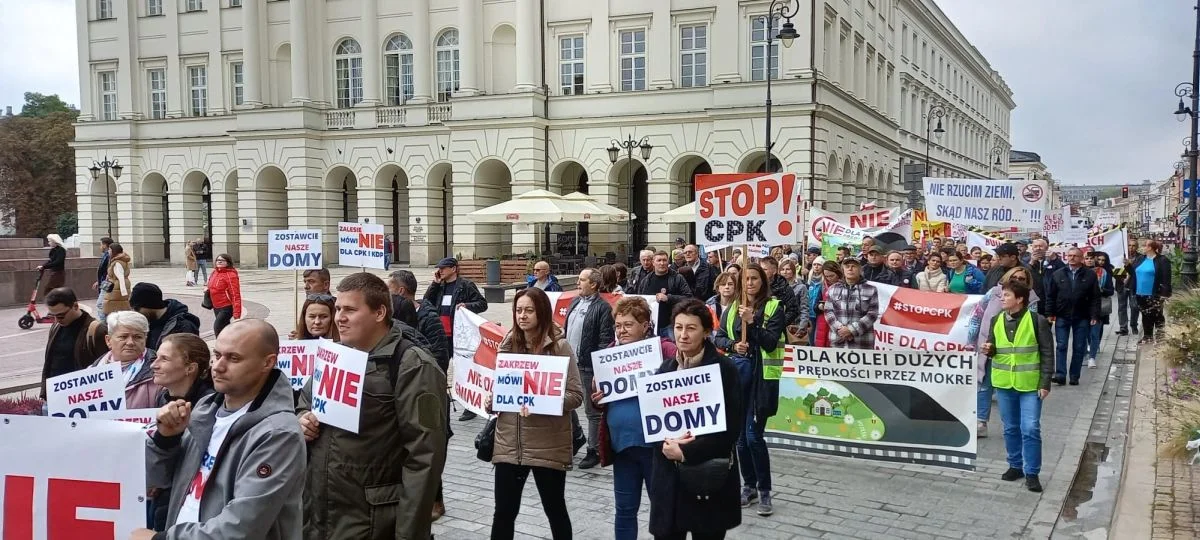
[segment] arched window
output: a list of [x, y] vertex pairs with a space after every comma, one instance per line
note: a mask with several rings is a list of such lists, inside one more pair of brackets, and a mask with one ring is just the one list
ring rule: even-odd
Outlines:
[[436, 64], [437, 98], [438, 102], [447, 102], [455, 91], [459, 90], [460, 78], [459, 33], [454, 29], [449, 29], [439, 35], [436, 42]]
[[413, 62], [413, 49], [411, 41], [404, 34], [397, 34], [389, 39], [385, 45], [385, 94], [388, 106], [398, 106], [414, 96]]
[[363, 98], [363, 72], [361, 48], [356, 40], [348, 38], [338, 43], [335, 52], [335, 70], [336, 102], [337, 108], [350, 108], [361, 102]]

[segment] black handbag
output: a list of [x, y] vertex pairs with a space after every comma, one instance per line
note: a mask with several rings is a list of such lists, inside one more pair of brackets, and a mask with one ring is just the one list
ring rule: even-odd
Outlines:
[[203, 294], [203, 298], [202, 300], [201, 307], [205, 309], [212, 310], [213, 306], [210, 294], [208, 290], [206, 289]]
[[474, 445], [477, 451], [476, 455], [479, 460], [491, 463], [494, 451], [496, 425], [498, 416], [493, 416], [475, 438]]
[[708, 500], [718, 495], [729, 479], [729, 475], [733, 473], [733, 457], [731, 452], [730, 458], [715, 458], [697, 464], [677, 463], [678, 481], [678, 488], [683, 496], [700, 500]]

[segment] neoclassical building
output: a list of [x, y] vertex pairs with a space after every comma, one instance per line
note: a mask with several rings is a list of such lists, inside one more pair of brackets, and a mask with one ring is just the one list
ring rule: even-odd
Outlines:
[[[1012, 92], [931, 0], [800, 0], [792, 22], [800, 35], [789, 48], [767, 40], [785, 21], [768, 22], [766, 0], [76, 0], [82, 104], [75, 142], [81, 231], [85, 242], [110, 234], [141, 262], [182, 261], [184, 241], [206, 235], [246, 266], [265, 261], [267, 230], [319, 227], [334, 264], [337, 221], [379, 222], [396, 238], [397, 260], [426, 265], [448, 254], [475, 257], [532, 250], [540, 226], [473, 224], [464, 215], [529, 190], [580, 191], [635, 213], [635, 244], [666, 245], [689, 226], [651, 223], [647, 218], [691, 201], [695, 174], [763, 170], [766, 78], [773, 78], [772, 167], [799, 174], [808, 200], [833, 211], [850, 210], [864, 200], [903, 205], [900, 170], [925, 149], [924, 109], [935, 101], [946, 105], [945, 137], [931, 143], [934, 175], [990, 177], [987, 141], [1007, 141]], [[585, 224], [593, 252], [625, 252], [628, 236], [625, 224]], [[629, 137], [651, 143], [650, 159], [624, 153], [613, 163], [606, 148]], [[87, 168], [107, 157], [124, 165], [120, 178], [93, 175]]]

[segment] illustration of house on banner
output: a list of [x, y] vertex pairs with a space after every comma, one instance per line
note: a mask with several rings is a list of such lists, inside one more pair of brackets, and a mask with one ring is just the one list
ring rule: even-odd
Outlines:
[[832, 404], [824, 396], [815, 401], [811, 408], [811, 414], [817, 416], [831, 416], [834, 410]]

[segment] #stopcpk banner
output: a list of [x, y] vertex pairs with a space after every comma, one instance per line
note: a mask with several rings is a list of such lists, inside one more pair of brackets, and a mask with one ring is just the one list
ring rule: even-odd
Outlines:
[[807, 227], [806, 242], [808, 247], [821, 247], [824, 233], [861, 240], [863, 237], [876, 235], [885, 232], [895, 232], [902, 235], [909, 240], [912, 236], [913, 222], [911, 212], [902, 212], [899, 207], [885, 208], [875, 208], [852, 213], [839, 213], [829, 212], [815, 207], [808, 210], [809, 217]]
[[481, 416], [486, 416], [486, 399], [493, 391], [493, 378], [498, 347], [506, 332], [502, 327], [468, 310], [464, 306], [456, 309], [453, 331], [453, 377], [452, 396], [467, 409]]
[[338, 226], [339, 230], [338, 240], [339, 256], [338, 264], [345, 266], [385, 269], [385, 248], [384, 229], [383, 225], [340, 222]]
[[723, 388], [719, 365], [714, 364], [705, 366], [643, 377], [639, 381], [638, 401], [642, 416], [642, 429], [646, 442], [656, 442], [671, 438], [680, 438], [690, 432], [693, 436], [724, 432], [727, 426]]
[[526, 407], [531, 414], [553, 416], [562, 416], [564, 412], [564, 403], [570, 357], [531, 355], [507, 353], [498, 353], [494, 375], [492, 408], [494, 412], [519, 412]]
[[133, 530], [146, 527], [146, 464], [145, 457], [146, 431], [134, 423], [106, 421], [77, 421], [67, 418], [0, 415], [0, 480], [0, 538], [18, 540], [126, 540]]
[[311, 377], [315, 368], [317, 351], [319, 344], [319, 340], [286, 340], [280, 342], [277, 366], [289, 380], [294, 390], [298, 391], [302, 389]]
[[929, 220], [992, 228], [1002, 228], [1015, 227], [1021, 230], [1042, 230], [1049, 192], [1044, 181], [1013, 180], [933, 178], [924, 178], [924, 197]]
[[973, 318], [984, 296], [929, 292], [874, 283], [879, 293], [880, 316], [874, 327], [877, 351], [817, 348], [788, 346], [780, 389], [779, 413], [768, 421], [766, 439], [772, 445], [783, 448], [890, 461], [914, 462], [972, 470], [975, 458], [976, 359], [971, 331], [979, 325]]
[[355, 433], [359, 432], [363, 383], [369, 354], [322, 339], [318, 344], [315, 363], [311, 377], [312, 393], [311, 410], [323, 424], [328, 424]]
[[[638, 380], [643, 377], [654, 375], [662, 363], [661, 341], [657, 336], [640, 341], [591, 352], [596, 388], [604, 395], [598, 403], [604, 404], [637, 396]], [[591, 388], [584, 391], [590, 394]]]
[[118, 363], [109, 363], [51, 378], [46, 381], [48, 415], [60, 417], [85, 418], [96, 412], [124, 410], [125, 382]]
[[794, 241], [801, 204], [799, 193], [800, 186], [794, 173], [763, 174], [718, 174], [698, 175], [695, 180], [697, 213], [695, 223], [699, 242], [705, 244], [744, 244], [759, 243], [771, 245], [789, 244]]
[[323, 268], [321, 234], [320, 230], [274, 230], [268, 232], [268, 270], [302, 270]]
[[[554, 322], [565, 329], [567, 316], [572, 302], [578, 295], [578, 290], [561, 292], [546, 292], [553, 310], [553, 316]], [[651, 318], [652, 332], [657, 332], [657, 325], [659, 304], [655, 295], [633, 295], [601, 293], [601, 299], [605, 300], [614, 310], [618, 301], [627, 296], [638, 296], [646, 300], [651, 310]]]

